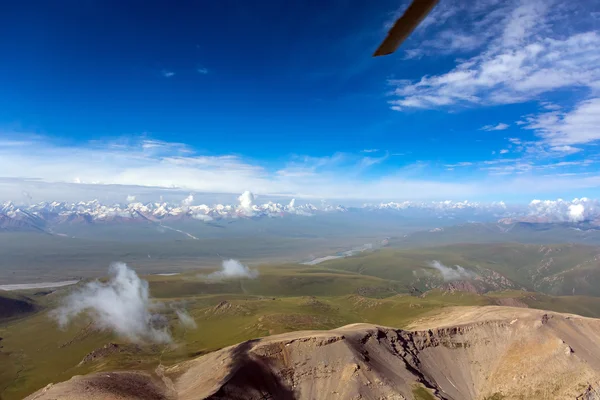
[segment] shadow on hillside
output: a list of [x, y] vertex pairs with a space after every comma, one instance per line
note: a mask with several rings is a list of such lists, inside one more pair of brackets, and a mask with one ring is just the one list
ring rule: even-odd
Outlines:
[[229, 375], [224, 379], [224, 383], [220, 390], [213, 395], [207, 398], [212, 400], [229, 399], [235, 400], [252, 399], [295, 400], [296, 398], [293, 391], [286, 385], [274, 371], [272, 364], [269, 360], [249, 354], [249, 351], [258, 339], [243, 342], [235, 348], [232, 353], [231, 360], [232, 369]]

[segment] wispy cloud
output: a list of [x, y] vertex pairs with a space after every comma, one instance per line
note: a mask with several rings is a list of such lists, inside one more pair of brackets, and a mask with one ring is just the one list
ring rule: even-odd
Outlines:
[[526, 117], [526, 123], [525, 128], [532, 130], [545, 142], [552, 146], [555, 150], [559, 151], [563, 150], [571, 153], [578, 151], [570, 145], [579, 144], [584, 144], [600, 140], [600, 97], [590, 99], [581, 101], [569, 112], [555, 111], [543, 112], [539, 114]]
[[[497, 0], [485, 0], [476, 2], [478, 3], [449, 0], [438, 4], [420, 25], [406, 43], [405, 58], [410, 59], [425, 56], [437, 56], [458, 53], [469, 53], [483, 46], [491, 38], [498, 34], [494, 28], [502, 19], [506, 11], [502, 10], [502, 3]], [[394, 15], [399, 17], [405, 6]]]
[[197, 68], [197, 70], [196, 70], [199, 74], [203, 74], [204, 75], [209, 73], [208, 69], [204, 68]]
[[167, 70], [162, 70], [161, 72], [162, 76], [166, 78], [170, 78], [174, 76], [175, 74], [175, 72]]
[[477, 278], [477, 274], [462, 267], [458, 265], [455, 265], [454, 268], [447, 266], [436, 260], [433, 261], [428, 264], [432, 268], [436, 269], [441, 275], [444, 281], [465, 280]]
[[475, 164], [472, 162], [457, 162], [459, 163], [451, 164], [446, 164], [445, 167], [450, 168], [463, 167], [467, 167], [472, 166]]
[[556, 146], [550, 147], [550, 151], [551, 151], [563, 154], [563, 155], [574, 154], [582, 151], [582, 149], [571, 146], [565, 145], [561, 146]]
[[509, 152], [509, 150], [507, 149], [503, 149], [498, 152], [501, 154], [505, 154]]
[[390, 154], [386, 152], [386, 154], [380, 157], [362, 157], [359, 162], [359, 167], [362, 168], [367, 168], [377, 164], [383, 163], [384, 161], [388, 159], [389, 155]]
[[504, 123], [500, 123], [496, 125], [486, 125], [480, 128], [480, 130], [489, 131], [498, 131], [505, 130], [509, 128], [509, 125]]
[[[597, 188], [600, 184], [600, 175], [594, 173], [595, 160], [578, 164], [543, 163], [527, 159], [496, 159], [478, 162], [469, 161], [437, 166], [427, 162], [396, 166], [400, 158], [372, 157], [342, 153], [322, 157], [292, 156], [278, 168], [268, 167], [235, 155], [202, 155], [185, 146], [145, 138], [123, 141], [116, 147], [110, 142], [75, 147], [59, 145], [48, 140], [33, 141], [21, 146], [0, 147], [0, 194], [20, 197], [23, 190], [35, 195], [36, 201], [55, 200], [56, 196], [78, 187], [93, 188], [99, 194], [111, 188], [123, 187], [118, 199], [123, 199], [131, 193], [142, 196], [145, 191], [163, 189], [178, 190], [181, 199], [190, 193], [239, 193], [246, 190], [261, 194], [274, 194], [300, 198], [365, 199], [475, 199], [546, 194], [560, 195], [560, 191], [584, 188]], [[440, 177], [440, 168], [470, 167], [485, 174], [460, 175]], [[564, 174], [574, 172], [593, 172], [589, 175], [567, 178]], [[42, 184], [47, 183], [43, 190], [53, 195], [43, 198]], [[374, 165], [378, 165], [377, 174], [373, 174]]]
[[[595, 31], [573, 32], [580, 18], [587, 18], [582, 10], [573, 10], [546, 0], [512, 0], [506, 2], [484, 1], [486, 20], [475, 18], [478, 13], [465, 10], [471, 29], [471, 35], [477, 35], [484, 29], [488, 31], [489, 37], [479, 54], [458, 63], [455, 68], [443, 74], [422, 77], [419, 81], [389, 80], [395, 98], [389, 102], [392, 109], [401, 111], [412, 108], [436, 108], [466, 105], [512, 104], [537, 99], [540, 94], [567, 88], [585, 88], [596, 91], [600, 81], [600, 35]], [[447, 20], [456, 17], [452, 12], [448, 12]], [[448, 8], [456, 4], [450, 1]]]
[[425, 54], [425, 52], [421, 49], [416, 48], [418, 49], [409, 49], [405, 50], [404, 54], [404, 58], [405, 60], [418, 59], [422, 58]]
[[377, 152], [380, 150], [378, 149], [363, 149], [362, 152], [367, 153], [372, 153]]

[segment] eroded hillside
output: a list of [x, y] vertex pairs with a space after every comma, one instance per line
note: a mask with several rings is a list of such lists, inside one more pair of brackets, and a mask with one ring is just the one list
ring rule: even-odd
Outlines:
[[596, 344], [600, 339], [600, 320], [537, 310], [503, 307], [458, 307], [417, 321], [411, 330], [400, 330], [367, 324], [355, 324], [328, 331], [306, 331], [283, 334], [244, 342], [186, 362], [167, 367], [160, 366], [153, 374], [132, 372], [122, 373], [101, 373], [84, 377], [76, 377], [66, 382], [48, 386], [27, 398], [31, 400], [68, 399], [136, 399], [141, 397], [160, 399], [262, 399], [267, 398], [290, 399], [428, 399], [542, 398], [551, 399], [576, 398], [593, 392], [600, 377], [600, 350]]

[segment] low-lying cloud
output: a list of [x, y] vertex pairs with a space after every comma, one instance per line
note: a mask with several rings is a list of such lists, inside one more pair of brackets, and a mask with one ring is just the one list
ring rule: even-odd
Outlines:
[[194, 214], [193, 213], [192, 218], [205, 222], [210, 222], [214, 220], [214, 218], [209, 215], [205, 214]]
[[176, 309], [175, 311], [180, 322], [180, 324], [186, 328], [191, 329], [196, 329], [197, 325], [195, 321], [192, 316], [188, 314], [185, 310], [181, 309]]
[[207, 275], [206, 277], [210, 279], [216, 279], [239, 278], [248, 278], [252, 279], [257, 278], [259, 274], [257, 270], [249, 268], [237, 260], [231, 259], [227, 260], [224, 260], [222, 264], [222, 269]]
[[[107, 282], [94, 281], [87, 284], [67, 297], [62, 305], [51, 313], [61, 327], [65, 327], [75, 318], [81, 314], [87, 314], [98, 328], [110, 331], [133, 342], [145, 342], [168, 343], [172, 340], [166, 316], [150, 311], [157, 308], [150, 298], [148, 282], [139, 278], [137, 274], [124, 263], [118, 262], [111, 265], [109, 269], [109, 278]], [[177, 314], [182, 324], [191, 326], [193, 319], [182, 310]]]
[[455, 265], [454, 268], [446, 266], [440, 262], [435, 260], [431, 262], [430, 261], [429, 265], [440, 272], [444, 281], [448, 281], [468, 279], [472, 279], [477, 276], [474, 272], [467, 270], [459, 265]]

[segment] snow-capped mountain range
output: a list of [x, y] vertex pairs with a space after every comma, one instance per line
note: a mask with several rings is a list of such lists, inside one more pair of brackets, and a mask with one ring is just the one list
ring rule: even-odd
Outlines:
[[323, 205], [319, 207], [309, 203], [297, 205], [293, 198], [287, 205], [274, 202], [260, 204], [254, 204], [254, 196], [249, 192], [245, 192], [238, 199], [240, 204], [234, 205], [217, 204], [209, 206], [205, 204], [193, 205], [194, 197], [191, 195], [178, 204], [163, 202], [142, 203], [133, 201], [125, 204], [103, 204], [96, 200], [78, 202], [74, 203], [64, 202], [44, 202], [26, 205], [18, 205], [10, 201], [0, 204], [0, 228], [5, 230], [27, 228], [43, 230], [44, 227], [55, 224], [72, 223], [82, 223], [86, 224], [120, 222], [155, 222], [191, 219], [208, 222], [224, 219], [243, 218], [280, 217], [287, 215], [311, 216], [323, 212], [347, 212], [346, 208], [342, 206]]
[[225, 219], [245, 218], [249, 219], [283, 217], [293, 215], [310, 217], [326, 213], [367, 212], [397, 212], [408, 215], [422, 213], [447, 217], [477, 215], [488, 216], [490, 221], [494, 220], [506, 223], [517, 221], [560, 222], [568, 221], [577, 222], [597, 218], [600, 213], [600, 208], [597, 201], [584, 198], [571, 201], [558, 200], [532, 201], [527, 207], [508, 207], [504, 202], [484, 203], [464, 201], [416, 202], [412, 201], [365, 204], [359, 207], [348, 207], [321, 202], [316, 205], [311, 203], [298, 204], [294, 198], [287, 205], [271, 201], [256, 205], [254, 194], [245, 191], [238, 199], [238, 204], [195, 205], [193, 194], [178, 203], [160, 202], [141, 203], [136, 201], [132, 195], [127, 197], [128, 202], [121, 204], [103, 204], [97, 200], [75, 202], [46, 202], [24, 205], [19, 205], [10, 201], [0, 204], [0, 230], [15, 230], [28, 229], [45, 230], [52, 225], [70, 223], [94, 224], [101, 223], [150, 222], [158, 223], [177, 220], [190, 219], [208, 223]]
[[447, 211], [458, 210], [484, 210], [494, 212], [502, 212], [507, 210], [507, 205], [501, 201], [500, 202], [484, 203], [466, 201], [453, 201], [448, 200], [436, 202], [434, 201], [428, 202], [417, 202], [413, 201], [378, 203], [380, 204], [364, 204], [362, 208], [385, 210], [385, 209], [394, 210], [420, 209], [429, 210]]
[[[74, 223], [82, 223], [87, 224], [100, 223], [145, 221], [156, 222], [192, 219], [204, 222], [211, 222], [225, 219], [246, 218], [282, 217], [293, 215], [310, 217], [325, 213], [345, 213], [351, 211], [366, 211], [385, 210], [408, 211], [419, 209], [433, 211], [437, 213], [451, 213], [458, 210], [477, 210], [481, 209], [501, 211], [505, 209], [505, 205], [483, 205], [467, 202], [415, 202], [366, 204], [360, 207], [347, 207], [340, 205], [332, 205], [324, 202], [315, 204], [310, 203], [298, 204], [294, 198], [287, 205], [271, 201], [256, 205], [253, 193], [245, 192], [238, 199], [238, 204], [195, 205], [192, 194], [179, 203], [159, 202], [144, 203], [133, 201], [121, 204], [103, 204], [97, 200], [75, 202], [44, 202], [26, 205], [19, 205], [10, 201], [0, 204], [0, 229], [17, 229], [30, 227], [40, 229], [53, 224]], [[128, 200], [134, 200], [131, 196]]]

